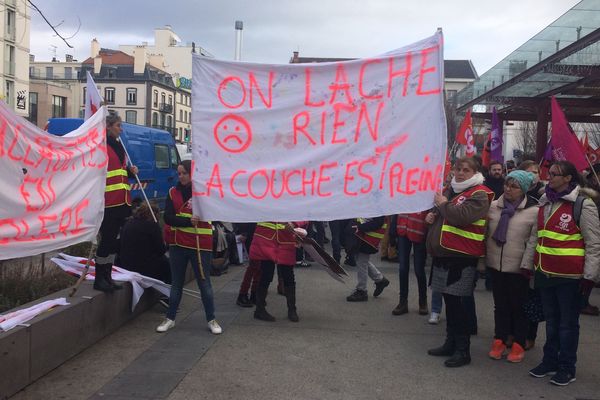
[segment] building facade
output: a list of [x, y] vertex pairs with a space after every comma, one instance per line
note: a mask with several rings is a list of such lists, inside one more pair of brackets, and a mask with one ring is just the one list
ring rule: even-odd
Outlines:
[[0, 84], [2, 88], [0, 96], [18, 115], [27, 117], [29, 112], [29, 82], [28, 71], [30, 44], [30, 15], [27, 1], [5, 0], [0, 2], [0, 8], [2, 12], [0, 34], [0, 58], [4, 62], [0, 62]]
[[205, 49], [198, 46], [193, 42], [189, 44], [182, 44], [178, 35], [172, 29], [170, 25], [161, 28], [155, 29], [154, 34], [155, 39], [153, 46], [144, 41], [141, 45], [120, 45], [119, 50], [129, 55], [143, 52], [147, 60], [152, 63], [152, 60], [161, 60], [163, 64], [162, 69], [170, 74], [177, 90], [174, 106], [174, 131], [176, 140], [180, 142], [191, 142], [191, 98], [192, 76], [192, 54], [197, 54], [209, 57], [214, 57]]

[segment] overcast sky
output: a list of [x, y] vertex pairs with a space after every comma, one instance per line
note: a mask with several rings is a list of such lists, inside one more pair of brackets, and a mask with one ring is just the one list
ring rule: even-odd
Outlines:
[[194, 42], [220, 59], [233, 59], [235, 43], [234, 21], [244, 21], [242, 59], [246, 61], [273, 63], [287, 63], [295, 50], [305, 57], [366, 57], [383, 53], [432, 35], [439, 26], [443, 28], [445, 39], [445, 59], [471, 59], [480, 75], [579, 2], [578, 0], [506, 0], [500, 1], [440, 0], [197, 0], [150, 1], [146, 0], [42, 0], [33, 0], [62, 35], [66, 37], [74, 49], [69, 49], [52, 31], [35, 10], [31, 9], [31, 53], [36, 56], [36, 61], [50, 61], [53, 54], [52, 46], [56, 46], [56, 57], [64, 61], [64, 54], [72, 54], [81, 61], [90, 56], [90, 42], [95, 36], [102, 47], [117, 49], [119, 44], [141, 44], [144, 40], [152, 44], [154, 40], [154, 28], [171, 25], [184, 44]]

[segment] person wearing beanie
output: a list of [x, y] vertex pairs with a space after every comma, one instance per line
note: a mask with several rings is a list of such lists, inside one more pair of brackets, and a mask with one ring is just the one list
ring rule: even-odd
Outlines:
[[[523, 305], [528, 298], [528, 280], [519, 271], [526, 245], [537, 220], [538, 209], [536, 200], [526, 195], [535, 178], [532, 173], [515, 169], [505, 178], [504, 192], [499, 199], [492, 202], [488, 214], [488, 228], [486, 234], [486, 257], [481, 259], [479, 267], [487, 266], [492, 274], [492, 288], [494, 303], [495, 334], [489, 354], [490, 359], [501, 360], [505, 355], [508, 362], [519, 363], [524, 359], [529, 324], [523, 310]], [[509, 336], [514, 336], [514, 341], [509, 352], [507, 343]]]

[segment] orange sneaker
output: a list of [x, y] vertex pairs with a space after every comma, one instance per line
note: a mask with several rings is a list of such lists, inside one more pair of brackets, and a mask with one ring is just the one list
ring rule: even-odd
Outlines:
[[495, 339], [493, 342], [490, 352], [488, 353], [489, 357], [493, 359], [499, 360], [501, 359], [503, 354], [506, 349], [506, 346], [501, 339]]
[[525, 355], [525, 351], [523, 347], [518, 343], [514, 341], [511, 351], [508, 355], [507, 357], [507, 361], [514, 363], [518, 363], [522, 361], [523, 360]]

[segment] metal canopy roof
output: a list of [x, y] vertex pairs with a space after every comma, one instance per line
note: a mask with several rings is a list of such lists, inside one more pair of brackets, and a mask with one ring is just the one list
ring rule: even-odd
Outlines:
[[592, 115], [600, 114], [600, 0], [583, 0], [509, 55], [456, 95], [458, 113], [476, 105], [486, 105], [488, 111], [494, 105], [505, 120], [537, 120], [541, 109], [547, 109], [548, 97], [554, 95], [565, 109], [568, 119], [573, 122], [600, 122], [600, 117]]

